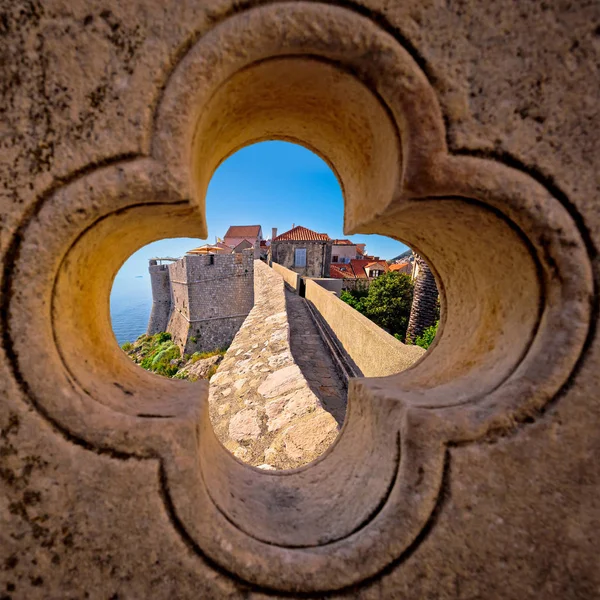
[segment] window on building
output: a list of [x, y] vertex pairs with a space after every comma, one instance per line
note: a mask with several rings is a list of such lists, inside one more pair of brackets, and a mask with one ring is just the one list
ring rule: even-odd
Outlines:
[[332, 258], [332, 262], [336, 263], [339, 262], [339, 257], [337, 255], [333, 255]]
[[299, 249], [295, 249], [295, 253], [294, 266], [297, 267], [306, 267], [306, 249], [304, 248], [297, 248]]

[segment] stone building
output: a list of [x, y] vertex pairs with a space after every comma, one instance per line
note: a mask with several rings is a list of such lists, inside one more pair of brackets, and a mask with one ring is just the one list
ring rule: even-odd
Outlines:
[[165, 259], [151, 259], [149, 262], [149, 269], [152, 293], [152, 306], [146, 334], [151, 335], [161, 332], [166, 331], [172, 308], [172, 296], [168, 265], [162, 261]]
[[157, 260], [150, 261], [149, 269], [152, 283], [153, 303], [147, 334], [167, 331], [184, 354], [198, 351], [209, 351], [229, 345], [254, 304], [254, 274], [253, 249], [248, 249], [239, 253], [188, 255], [169, 265], [152, 264]]
[[329, 277], [332, 252], [332, 240], [327, 234], [316, 232], [301, 226], [295, 226], [290, 230], [277, 236], [272, 239], [270, 249], [270, 256], [271, 260], [301, 275], [308, 277]]
[[255, 247], [263, 239], [262, 232], [262, 227], [259, 225], [244, 225], [240, 226], [230, 226], [225, 235], [223, 240], [226, 245], [232, 248], [236, 248], [241, 243], [245, 241], [249, 243], [251, 247]]
[[366, 290], [374, 280], [389, 270], [386, 261], [373, 261], [369, 259], [352, 259], [347, 263], [331, 263], [329, 273], [329, 277], [343, 280], [342, 289], [349, 290]]
[[365, 244], [361, 244], [361, 250], [360, 254], [357, 244], [347, 239], [334, 239], [332, 242], [332, 263], [348, 263], [353, 259], [357, 259], [362, 258], [364, 251]]

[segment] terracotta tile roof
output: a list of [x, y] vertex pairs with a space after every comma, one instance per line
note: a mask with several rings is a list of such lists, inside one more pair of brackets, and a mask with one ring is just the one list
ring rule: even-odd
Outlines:
[[224, 237], [227, 238], [255, 238], [259, 235], [261, 227], [260, 225], [248, 225], [246, 226], [230, 226], [226, 233]]
[[316, 232], [301, 226], [297, 226], [292, 229], [276, 237], [273, 241], [326, 241], [330, 240], [329, 236], [324, 233], [318, 233]]
[[350, 240], [346, 239], [334, 239], [333, 241], [333, 245], [349, 245], [351, 246], [356, 245], [355, 243]]
[[348, 263], [331, 263], [330, 268], [330, 277], [335, 278], [362, 279], [367, 279], [368, 277], [365, 268], [372, 266], [378, 265], [381, 270], [388, 271], [388, 267], [386, 263], [382, 262], [374, 262], [369, 260], [359, 259], [353, 259]]
[[378, 261], [374, 261], [376, 262], [371, 262], [365, 266], [369, 268], [375, 266], [382, 267], [383, 270], [387, 271], [388, 269], [387, 263]]
[[354, 279], [355, 277], [350, 267], [350, 273], [343, 268], [334, 264], [330, 264], [330, 278], [344, 279], [349, 278]]
[[365, 271], [365, 267], [373, 261], [362, 259], [354, 259], [350, 261], [351, 267], [356, 277], [366, 279], [367, 275]]
[[389, 268], [390, 271], [395, 272], [411, 273], [412, 271], [412, 266], [410, 262], [406, 261], [401, 263], [395, 264], [390, 265]]

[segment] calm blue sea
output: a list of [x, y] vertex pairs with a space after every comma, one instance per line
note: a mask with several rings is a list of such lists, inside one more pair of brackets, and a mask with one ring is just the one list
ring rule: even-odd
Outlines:
[[152, 304], [151, 286], [148, 272], [143, 275], [135, 276], [120, 273], [116, 276], [111, 293], [110, 302], [110, 309], [112, 325], [115, 336], [120, 346], [127, 341], [133, 341], [142, 334], [146, 332]]

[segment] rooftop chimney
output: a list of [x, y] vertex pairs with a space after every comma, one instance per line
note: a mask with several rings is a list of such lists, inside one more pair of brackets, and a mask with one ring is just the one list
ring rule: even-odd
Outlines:
[[274, 240], [277, 236], [277, 228], [273, 227], [275, 228], [272, 228], [272, 233], [271, 240]]

